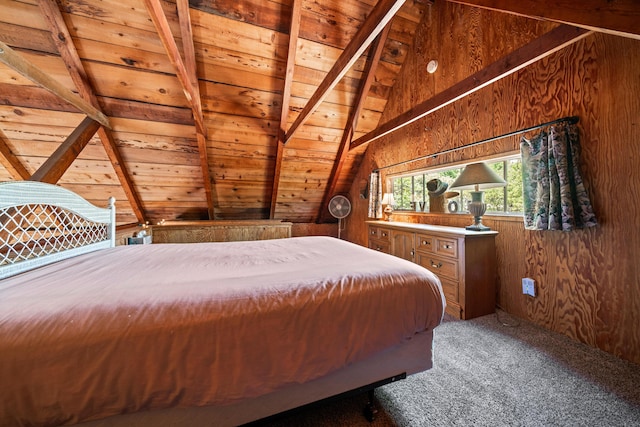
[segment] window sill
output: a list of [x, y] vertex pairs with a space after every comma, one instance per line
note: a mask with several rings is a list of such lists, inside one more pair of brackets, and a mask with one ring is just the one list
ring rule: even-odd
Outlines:
[[[394, 210], [393, 214], [404, 215], [418, 216], [425, 217], [469, 217], [471, 214], [467, 212], [459, 212], [455, 213], [443, 212], [419, 212], [408, 210]], [[508, 214], [490, 213], [484, 215], [483, 218], [490, 219], [497, 221], [514, 222], [523, 222], [523, 214]]]

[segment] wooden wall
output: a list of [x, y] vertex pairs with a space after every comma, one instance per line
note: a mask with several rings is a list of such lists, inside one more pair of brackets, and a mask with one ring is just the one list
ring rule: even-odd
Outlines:
[[[498, 304], [507, 312], [634, 362], [640, 364], [640, 285], [638, 263], [640, 259], [640, 169], [637, 165], [640, 155], [640, 41], [596, 33], [578, 42], [415, 123], [370, 144], [351, 192], [353, 216], [342, 236], [356, 243], [366, 244], [367, 201], [359, 198], [360, 182], [366, 180], [372, 169], [571, 115], [580, 116], [583, 176], [600, 223], [596, 228], [566, 233], [525, 231], [521, 222], [499, 217], [485, 217], [484, 223], [500, 232], [497, 242], [498, 274]], [[407, 61], [383, 116], [385, 122], [431, 96], [551, 28], [542, 22], [438, 1], [426, 14], [415, 41], [415, 52]], [[482, 158], [502, 152], [518, 150], [518, 137], [502, 140], [410, 165], [404, 169]], [[464, 226], [472, 221], [468, 214], [396, 215], [395, 220]], [[533, 298], [521, 294], [521, 280], [524, 276], [536, 279], [538, 296]], [[431, 59], [438, 59], [440, 66], [434, 75], [425, 74], [426, 64]], [[395, 168], [384, 172], [395, 173], [403, 169]]]

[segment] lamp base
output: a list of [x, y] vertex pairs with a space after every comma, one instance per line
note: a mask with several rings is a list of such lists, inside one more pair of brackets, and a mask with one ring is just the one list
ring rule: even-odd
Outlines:
[[477, 224], [473, 224], [465, 227], [466, 230], [477, 231], [487, 231], [491, 230], [490, 228], [486, 226], [481, 223]]
[[490, 230], [490, 228], [482, 224], [481, 220], [486, 210], [486, 205], [483, 201], [483, 191], [471, 191], [472, 201], [468, 205], [468, 209], [470, 213], [474, 216], [474, 222], [472, 225], [465, 227], [465, 229], [475, 231], [486, 231]]
[[389, 205], [383, 210], [385, 211], [383, 211], [386, 217], [385, 220], [388, 221], [392, 221], [393, 208]]

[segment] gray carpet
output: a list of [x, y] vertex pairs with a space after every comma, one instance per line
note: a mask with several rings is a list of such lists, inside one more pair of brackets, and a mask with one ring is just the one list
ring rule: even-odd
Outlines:
[[495, 314], [468, 321], [447, 321], [436, 329], [434, 363], [432, 370], [411, 376], [406, 380], [384, 386], [375, 392], [381, 413], [372, 425], [360, 415], [367, 398], [359, 396], [304, 411], [267, 424], [271, 427], [282, 426], [368, 426], [373, 427], [408, 426], [640, 426], [640, 366], [625, 362], [606, 353], [499, 312], [499, 318]]

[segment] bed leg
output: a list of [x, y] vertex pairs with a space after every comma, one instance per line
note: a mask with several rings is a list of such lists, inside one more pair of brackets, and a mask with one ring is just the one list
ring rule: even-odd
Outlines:
[[369, 422], [373, 422], [378, 412], [375, 402], [375, 394], [374, 396], [375, 389], [370, 389], [367, 394], [368, 396], [368, 400], [363, 412], [365, 417]]

